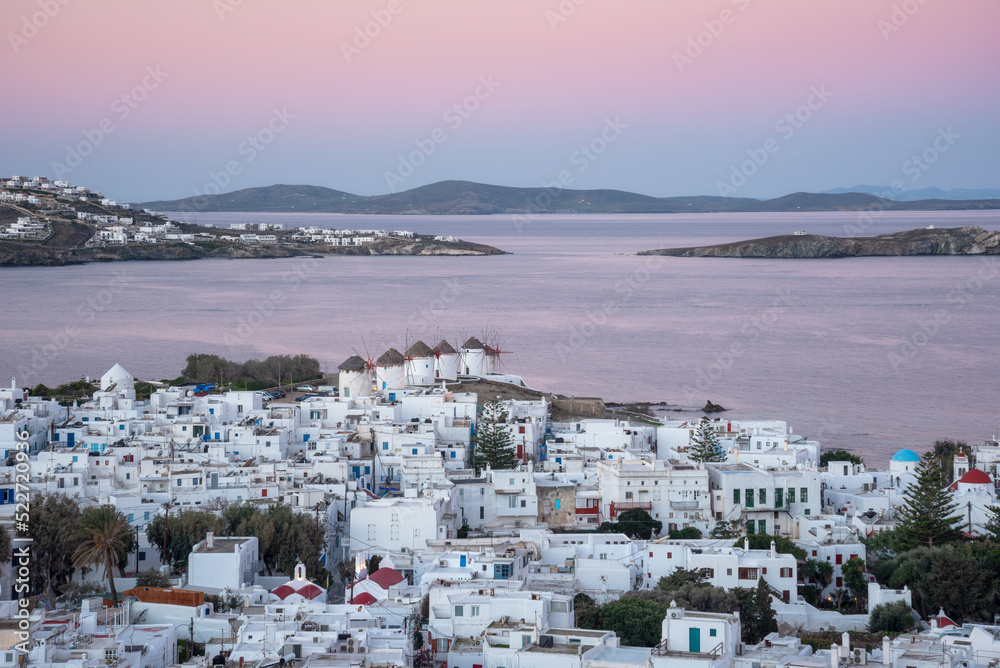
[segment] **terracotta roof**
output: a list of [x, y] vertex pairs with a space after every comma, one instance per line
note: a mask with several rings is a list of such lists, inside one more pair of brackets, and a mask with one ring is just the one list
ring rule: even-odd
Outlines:
[[364, 370], [366, 366], [364, 359], [357, 355], [353, 355], [338, 366], [338, 369], [342, 371], [357, 371]]
[[377, 599], [368, 592], [362, 592], [353, 598], [351, 601], [352, 604], [363, 605], [370, 605], [376, 603]]
[[370, 575], [368, 579], [377, 584], [383, 589], [387, 589], [405, 580], [404, 576], [397, 570], [390, 568], [381, 568]]
[[462, 349], [474, 350], [475, 349], [484, 349], [484, 344], [474, 337], [470, 337], [462, 346]]
[[403, 365], [405, 361], [404, 356], [395, 349], [394, 348], [390, 348], [376, 360], [376, 364], [383, 367]]
[[457, 351], [449, 344], [447, 340], [443, 339], [436, 345], [435, 352], [438, 354], [455, 354]]
[[433, 356], [434, 352], [422, 341], [419, 340], [409, 347], [406, 352], [406, 356], [412, 358], [420, 358]]
[[993, 481], [988, 474], [978, 469], [973, 468], [960, 478], [957, 482], [971, 484], [993, 484]]

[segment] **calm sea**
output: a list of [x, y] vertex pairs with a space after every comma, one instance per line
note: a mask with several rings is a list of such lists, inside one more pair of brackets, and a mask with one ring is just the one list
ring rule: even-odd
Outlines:
[[498, 257], [345, 257], [177, 262], [140, 262], [0, 269], [0, 377], [16, 376], [20, 385], [99, 375], [118, 361], [140, 378], [176, 377], [191, 352], [216, 353], [233, 358], [304, 353], [317, 357], [331, 370], [354, 351], [374, 353], [420, 339], [433, 346], [443, 336], [457, 346], [465, 337], [500, 329], [506, 370], [523, 376], [529, 385], [570, 395], [667, 402], [689, 414], [709, 399], [730, 409], [732, 417], [785, 418], [797, 433], [862, 453], [879, 465], [900, 447], [922, 448], [945, 436], [979, 442], [994, 435], [1000, 422], [1000, 360], [995, 347], [1000, 319], [1000, 258], [954, 257], [868, 258], [830, 260], [759, 260], [640, 257], [633, 253], [645, 249], [721, 242], [807, 230], [818, 234], [882, 233], [919, 227], [973, 225], [1000, 230], [1000, 215], [994, 212], [883, 214], [867, 224], [845, 213], [588, 216], [545, 216], [517, 223], [506, 216], [472, 217], [351, 216], [318, 214], [205, 214], [177, 216], [221, 226], [240, 221], [348, 228], [404, 229], [455, 235], [512, 252]]

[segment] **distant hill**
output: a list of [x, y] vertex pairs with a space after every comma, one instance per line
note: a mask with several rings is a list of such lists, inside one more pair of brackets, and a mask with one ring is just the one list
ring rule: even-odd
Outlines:
[[1000, 189], [996, 188], [978, 189], [961, 189], [945, 190], [935, 187], [931, 187], [912, 190], [895, 190], [889, 186], [858, 185], [850, 188], [836, 188], [825, 192], [822, 194], [864, 193], [876, 195], [897, 201], [913, 201], [933, 199], [948, 200], [972, 200], [995, 199], [1000, 198]]
[[140, 206], [156, 211], [275, 212], [323, 212], [327, 213], [456, 215], [559, 213], [650, 213], [825, 211], [878, 209], [905, 210], [1000, 209], [1000, 199], [976, 200], [933, 200], [898, 202], [863, 193], [796, 193], [769, 200], [704, 196], [659, 198], [617, 190], [584, 190], [506, 187], [463, 181], [444, 181], [397, 193], [374, 196], [361, 196], [318, 186], [298, 185], [278, 185], [250, 188], [223, 194], [147, 202]]

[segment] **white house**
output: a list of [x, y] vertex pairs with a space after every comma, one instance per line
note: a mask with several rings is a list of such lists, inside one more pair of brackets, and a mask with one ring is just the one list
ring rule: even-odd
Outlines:
[[352, 552], [403, 554], [409, 552], [426, 550], [426, 539], [446, 537], [449, 527], [443, 520], [444, 506], [443, 501], [424, 498], [400, 498], [396, 497], [372, 500], [350, 511], [351, 536], [350, 543]]
[[227, 588], [237, 590], [254, 583], [258, 568], [258, 539], [254, 537], [216, 537], [209, 531], [205, 540], [198, 543], [193, 547], [188, 560], [188, 587], [210, 591], [220, 591]]

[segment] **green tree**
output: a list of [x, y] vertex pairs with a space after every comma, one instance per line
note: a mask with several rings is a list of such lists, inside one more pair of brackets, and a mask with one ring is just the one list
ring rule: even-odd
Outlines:
[[518, 462], [512, 433], [506, 424], [509, 414], [497, 400], [489, 400], [484, 405], [476, 427], [475, 438], [475, 464], [477, 468], [484, 468], [488, 465], [492, 470], [507, 470], [517, 468]]
[[867, 581], [865, 573], [865, 562], [858, 558], [853, 558], [845, 562], [842, 566], [843, 581], [846, 587], [853, 595], [858, 600], [858, 609], [864, 609], [867, 596]]
[[830, 461], [846, 461], [858, 465], [863, 464], [863, 459], [859, 456], [842, 449], [833, 450], [821, 453], [820, 466], [826, 467]]
[[965, 454], [970, 468], [974, 468], [974, 455], [970, 446], [964, 441], [957, 441], [950, 439], [943, 439], [934, 441], [933, 452], [939, 461], [943, 478], [945, 485], [950, 485], [954, 480], [954, 459], [957, 454]]
[[966, 622], [989, 621], [997, 609], [996, 601], [997, 591], [997, 573], [981, 569], [970, 549], [962, 545], [946, 545], [932, 551], [930, 568], [918, 586], [923, 596], [925, 613], [931, 615], [942, 609], [959, 624]]
[[89, 508], [81, 514], [79, 525], [82, 542], [73, 553], [73, 566], [78, 567], [104, 567], [114, 605], [117, 605], [117, 592], [114, 581], [114, 567], [127, 553], [131, 531], [127, 518], [111, 504]]
[[304, 564], [309, 578], [325, 587], [329, 581], [329, 573], [319, 559], [323, 551], [325, 533], [316, 523], [312, 514], [293, 512], [290, 507], [283, 504], [274, 504], [263, 509], [249, 502], [228, 507], [223, 514], [225, 524], [224, 535], [237, 536], [254, 536], [258, 538], [259, 555], [269, 576], [275, 571], [291, 574], [299, 560]]
[[583, 593], [577, 593], [574, 598], [574, 608], [576, 623], [579, 628], [596, 629], [597, 617], [600, 608], [591, 597]]
[[667, 610], [667, 604], [656, 601], [632, 597], [624, 597], [600, 607], [596, 619], [594, 628], [615, 631], [623, 645], [641, 647], [654, 647], [660, 642], [662, 622]]
[[870, 563], [877, 563], [894, 557], [905, 550], [903, 533], [898, 526], [894, 528], [877, 532], [867, 538], [862, 538], [861, 542], [865, 545], [868, 558]]
[[1000, 506], [988, 506], [987, 509], [989, 513], [988, 521], [985, 528], [989, 535], [994, 540], [1000, 540]]
[[[778, 553], [792, 554], [798, 560], [805, 560], [807, 555], [805, 550], [797, 545], [790, 539], [784, 536], [778, 536], [767, 534], [754, 533], [746, 536], [751, 549], [764, 550], [769, 550], [772, 540]], [[734, 543], [734, 547], [742, 547], [744, 543], [744, 539], [740, 538]]]
[[51, 605], [55, 608], [56, 598], [62, 593], [61, 586], [70, 580], [74, 569], [72, 555], [81, 541], [78, 531], [80, 510], [76, 501], [62, 494], [36, 495], [30, 508], [27, 536], [32, 539], [32, 552], [31, 585], [33, 591], [47, 594]]
[[871, 611], [868, 629], [870, 633], [902, 633], [910, 631], [914, 626], [911, 607], [903, 601], [895, 602], [876, 605]]
[[698, 539], [702, 538], [702, 534], [700, 530], [694, 527], [689, 527], [681, 529], [675, 530], [668, 532], [668, 538], [678, 540], [685, 539]]
[[604, 522], [597, 529], [596, 533], [622, 533], [630, 537], [637, 537], [644, 540], [650, 540], [654, 534], [658, 534], [662, 529], [662, 522], [651, 517], [648, 512], [640, 508], [634, 508], [618, 513], [617, 522]]
[[707, 569], [700, 569], [694, 570], [682, 568], [677, 568], [668, 576], [661, 577], [657, 584], [657, 588], [663, 591], [669, 592], [674, 591], [685, 585], [691, 584], [708, 586], [707, 580]]
[[697, 427], [690, 437], [689, 442], [688, 456], [693, 461], [701, 463], [708, 462], [724, 462], [726, 458], [722, 451], [718, 437], [714, 428], [706, 417], [702, 417]]
[[[163, 562], [173, 565], [186, 564], [194, 545], [204, 540], [209, 531], [219, 535], [225, 535], [225, 525], [223, 520], [213, 512], [204, 510], [182, 510], [177, 512], [172, 512], [166, 520], [163, 515], [156, 516], [147, 524], [146, 531], [147, 540], [156, 548]], [[163, 550], [164, 522], [167, 526], [166, 556], [162, 554]]]
[[151, 568], [144, 571], [137, 573], [135, 578], [137, 587], [153, 587], [166, 588], [171, 586], [171, 581], [169, 575], [156, 568]]
[[712, 538], [723, 539], [732, 539], [742, 536], [744, 524], [738, 520], [718, 520], [712, 528], [708, 535]]
[[373, 555], [368, 559], [367, 566], [367, 572], [369, 576], [378, 570], [382, 557], [378, 555]]
[[932, 546], [958, 540], [962, 535], [955, 526], [957, 521], [955, 515], [957, 504], [951, 502], [951, 497], [946, 487], [939, 458], [932, 452], [925, 452], [916, 468], [916, 481], [907, 488], [898, 526], [904, 547], [914, 547], [920, 545]]
[[741, 590], [748, 593], [752, 591], [750, 595], [745, 594], [740, 617], [743, 629], [743, 640], [747, 643], [759, 643], [767, 634], [777, 631], [776, 615], [773, 609], [771, 594], [765, 580], [761, 577], [755, 590]]
[[810, 558], [804, 561], [804, 565], [800, 568], [800, 572], [804, 580], [818, 585], [821, 590], [828, 586], [832, 580], [833, 574], [833, 567], [831, 563]]

